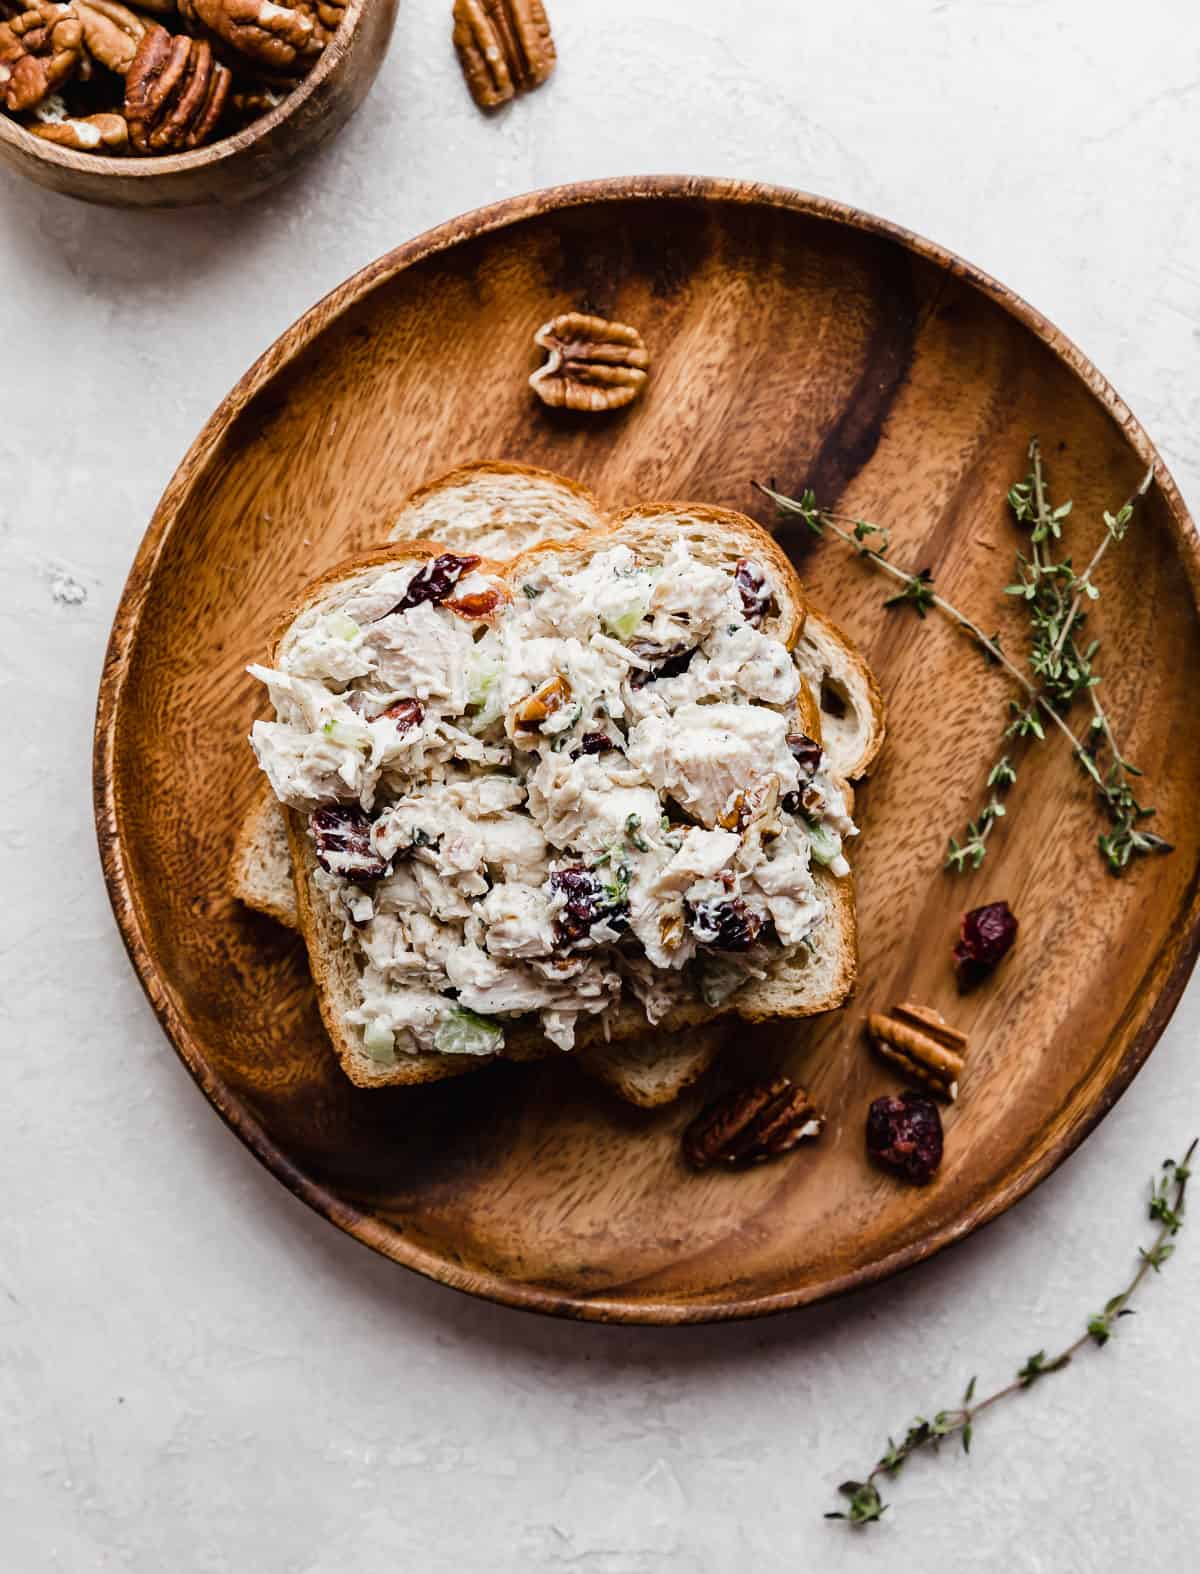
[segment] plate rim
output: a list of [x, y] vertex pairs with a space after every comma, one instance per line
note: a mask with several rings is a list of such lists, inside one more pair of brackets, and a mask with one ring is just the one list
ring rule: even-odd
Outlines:
[[[443, 251], [545, 214], [603, 202], [680, 200], [780, 209], [879, 236], [973, 286], [1037, 336], [1110, 413], [1143, 463], [1152, 466], [1200, 616], [1200, 536], [1170, 472], [1141, 424], [1113, 387], [1068, 336], [1015, 292], [955, 253], [894, 222], [838, 200], [777, 185], [721, 177], [654, 175], [589, 180], [544, 188], [476, 208], [417, 235], [354, 273], [296, 319], [250, 367], [210, 416], [172, 474], [140, 543], [117, 606], [101, 672], [93, 744], [93, 807], [101, 865], [113, 913], [135, 973], [172, 1047], [212, 1106], [253, 1155], [302, 1202], [365, 1246], [437, 1283], [508, 1307], [582, 1321], [673, 1326], [761, 1317], [821, 1302], [884, 1280], [933, 1256], [999, 1217], [1058, 1168], [1111, 1110], [1149, 1056], [1175, 1010], [1200, 952], [1200, 864], [1183, 899], [1184, 920], [1160, 952], [1153, 972], [1163, 975], [1147, 1017], [1111, 1076], [1084, 1114], [1015, 1176], [1011, 1167], [980, 1205], [882, 1258], [821, 1284], [717, 1301], [631, 1301], [618, 1296], [583, 1297], [517, 1281], [491, 1269], [467, 1268], [411, 1240], [300, 1170], [205, 1059], [152, 956], [131, 882], [116, 788], [117, 727], [146, 600], [182, 498], [233, 422], [276, 372], [309, 346], [334, 320], [401, 272]], [[1136, 993], [1153, 985], [1144, 978]]]

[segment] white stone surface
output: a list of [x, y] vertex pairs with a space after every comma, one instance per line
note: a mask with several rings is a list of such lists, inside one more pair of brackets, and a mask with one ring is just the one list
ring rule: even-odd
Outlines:
[[562, 65], [551, 85], [499, 119], [483, 120], [468, 103], [448, 44], [448, 0], [407, 0], [380, 83], [353, 126], [289, 186], [241, 211], [140, 216], [86, 209], [0, 177], [0, 678], [8, 762], [0, 789], [0, 1012], [7, 1077], [0, 1182], [0, 1563], [5, 1573], [390, 1574], [394, 1570], [620, 1574], [956, 1567], [1055, 1573], [1195, 1567], [1200, 1241], [1188, 1239], [1113, 1346], [981, 1424], [972, 1457], [916, 1464], [896, 1487], [894, 1521], [863, 1538], [821, 1521], [835, 1486], [916, 1410], [953, 1402], [969, 1374], [1000, 1381], [1029, 1351], [1067, 1336], [1121, 1282], [1144, 1230], [1144, 1177], [1198, 1126], [1200, 986], [1193, 988], [1135, 1086], [1081, 1152], [1031, 1198], [986, 1232], [899, 1282], [812, 1313], [721, 1329], [626, 1330], [556, 1324], [466, 1300], [374, 1258], [290, 1199], [221, 1126], [176, 1062], [127, 967], [98, 874], [89, 801], [89, 732], [104, 642], [127, 567], [161, 489], [212, 406], [279, 331], [343, 276], [430, 224], [498, 196], [566, 179], [648, 170], [720, 173], [779, 181], [848, 199], [941, 240], [1015, 286], [1083, 345], [1148, 425], [1187, 495], [1200, 494], [1200, 135], [1200, 12], [1175, 0], [1144, 0], [1134, 9], [1084, 0], [848, 0], [804, 7], [775, 0], [551, 0]]

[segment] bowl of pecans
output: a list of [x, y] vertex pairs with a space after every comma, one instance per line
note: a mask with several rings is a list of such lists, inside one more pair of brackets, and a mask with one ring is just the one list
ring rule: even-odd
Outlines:
[[0, 161], [49, 189], [87, 201], [124, 207], [168, 207], [243, 200], [273, 185], [350, 119], [374, 81], [394, 27], [396, 0], [114, 0], [0, 0]]

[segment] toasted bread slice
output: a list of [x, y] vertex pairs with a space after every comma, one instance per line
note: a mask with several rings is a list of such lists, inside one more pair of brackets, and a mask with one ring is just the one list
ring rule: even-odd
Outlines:
[[579, 483], [537, 468], [501, 462], [482, 462], [461, 467], [431, 481], [415, 491], [402, 508], [388, 537], [390, 542], [431, 536], [453, 551], [469, 550], [482, 556], [507, 558], [549, 539], [567, 541], [606, 528], [607, 520], [594, 495]]
[[884, 743], [886, 732], [884, 704], [875, 677], [853, 643], [828, 617], [810, 606], [804, 627], [793, 651], [793, 659], [817, 701], [820, 718], [820, 738], [834, 774], [851, 781], [863, 778], [872, 767]]
[[291, 857], [284, 810], [264, 778], [239, 828], [230, 869], [230, 883], [233, 895], [247, 907], [270, 916], [286, 927], [298, 930], [299, 918], [292, 876]]

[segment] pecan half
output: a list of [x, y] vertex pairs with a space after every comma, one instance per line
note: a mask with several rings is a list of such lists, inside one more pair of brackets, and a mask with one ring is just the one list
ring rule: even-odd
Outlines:
[[122, 76], [126, 75], [132, 63], [138, 47], [149, 25], [146, 20], [115, 0], [74, 0], [74, 8], [82, 25], [84, 47], [93, 58], [108, 69]]
[[193, 25], [200, 24], [245, 58], [269, 70], [291, 72], [302, 69], [324, 46], [317, 41], [315, 25], [310, 15], [298, 8], [277, 4], [272, 0], [180, 0], [180, 14]]
[[36, 0], [33, 5], [0, 23], [0, 103], [11, 112], [20, 113], [32, 109], [76, 72], [82, 60], [83, 29], [72, 5], [51, 3], [47, 0]]
[[212, 135], [220, 119], [232, 80], [229, 70], [215, 61], [208, 41], [171, 35], [158, 24], [148, 27], [127, 73], [124, 111], [133, 148], [142, 154], [197, 148]]
[[87, 117], [73, 118], [28, 127], [32, 135], [56, 145], [79, 151], [119, 154], [127, 151], [129, 144], [128, 126], [124, 116], [118, 113], [98, 113]]
[[825, 1122], [811, 1104], [806, 1092], [781, 1074], [765, 1082], [740, 1088], [706, 1108], [687, 1128], [683, 1137], [683, 1154], [692, 1168], [701, 1169], [717, 1164], [732, 1166], [757, 1162], [789, 1152], [806, 1138], [818, 1136]]
[[889, 1014], [871, 1013], [867, 1026], [873, 1045], [882, 1057], [899, 1068], [906, 1076], [948, 1102], [956, 1100], [968, 1042], [966, 1035], [949, 1025], [937, 1010], [909, 1002], [894, 1006]]
[[467, 84], [478, 107], [494, 108], [542, 84], [550, 75], [556, 62], [556, 51], [542, 0], [455, 0], [453, 40]]
[[565, 313], [544, 324], [534, 336], [535, 344], [549, 352], [547, 362], [529, 378], [530, 385], [546, 405], [591, 413], [624, 407], [637, 398], [646, 383], [650, 357], [640, 333], [634, 327], [579, 313]]

